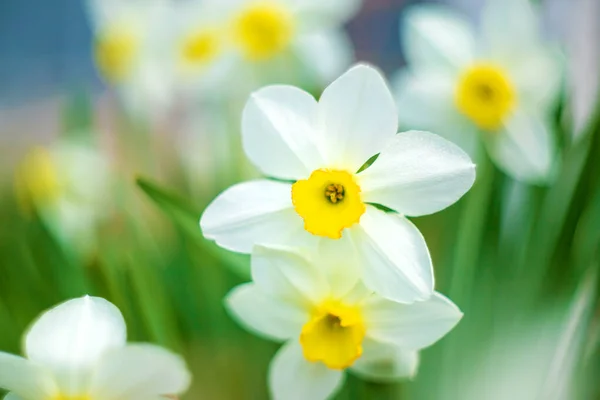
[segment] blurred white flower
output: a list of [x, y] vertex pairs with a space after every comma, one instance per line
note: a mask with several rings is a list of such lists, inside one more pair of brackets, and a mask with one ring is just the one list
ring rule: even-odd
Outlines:
[[87, 9], [94, 36], [93, 57], [97, 68], [101, 76], [110, 86], [115, 88], [123, 104], [133, 116], [148, 117], [169, 106], [174, 96], [174, 75], [166, 53], [169, 44], [165, 20], [169, 15], [169, 2], [165, 0], [87, 0]]
[[551, 178], [556, 155], [555, 143], [549, 123], [549, 115], [559, 90], [562, 77], [562, 60], [554, 50], [543, 43], [539, 31], [538, 17], [527, 0], [490, 1], [483, 15], [481, 31], [476, 34], [462, 17], [446, 7], [438, 5], [426, 5], [414, 7], [408, 11], [402, 23], [403, 31], [402, 39], [409, 68], [399, 75], [396, 84], [400, 123], [406, 126], [433, 130], [455, 142], [473, 155], [481, 138], [494, 162], [507, 173], [517, 179], [535, 183], [545, 183]]
[[93, 248], [96, 226], [109, 212], [109, 190], [111, 178], [110, 168], [104, 156], [93, 147], [73, 142], [61, 141], [46, 148], [40, 147], [30, 150], [16, 170], [15, 187], [20, 202], [24, 210], [37, 213], [58, 239], [64, 243], [68, 243], [70, 248], [76, 248], [84, 253]]
[[171, 14], [165, 22], [169, 31], [169, 39], [170, 43], [168, 53], [164, 55], [171, 60], [172, 64], [171, 68], [175, 76], [177, 90], [189, 97], [205, 97], [227, 92], [233, 78], [230, 73], [232, 65], [229, 49], [228, 31], [226, 25], [226, 14], [217, 1], [185, 1], [173, 4], [170, 8]]
[[304, 253], [286, 248], [256, 246], [252, 255], [252, 274], [254, 282], [238, 286], [228, 295], [226, 302], [229, 310], [237, 320], [250, 330], [269, 339], [286, 342], [270, 364], [269, 384], [274, 400], [303, 399], [319, 400], [329, 398], [343, 383], [344, 371], [348, 369], [366, 379], [386, 381], [415, 375], [418, 363], [418, 350], [432, 345], [453, 328], [463, 316], [460, 310], [444, 296], [434, 293], [428, 300], [407, 305], [383, 299], [365, 288], [360, 281], [350, 278], [346, 271], [356, 260], [322, 252]]
[[164, 395], [179, 394], [187, 389], [191, 378], [184, 362], [180, 357], [162, 348], [147, 344], [126, 344], [126, 327], [122, 315], [114, 305], [104, 299], [87, 296], [65, 302], [46, 312], [36, 321], [26, 335], [24, 343], [26, 358], [0, 352], [0, 387], [12, 392], [5, 398], [12, 400], [158, 400]]
[[[475, 177], [474, 166], [468, 156], [455, 145], [434, 134], [414, 131], [397, 134], [397, 112], [392, 96], [382, 76], [373, 68], [361, 65], [351, 69], [327, 88], [318, 103], [310, 94], [291, 86], [270, 86], [255, 92], [247, 103], [243, 115], [242, 130], [244, 149], [251, 161], [266, 175], [280, 180], [255, 180], [233, 186], [217, 197], [204, 213], [200, 223], [205, 236], [232, 251], [250, 253], [254, 244], [276, 244], [300, 246], [320, 246], [349, 247], [340, 256], [360, 259], [360, 274], [369, 288], [387, 298], [408, 302], [430, 297], [434, 284], [431, 261], [425, 241], [417, 228], [403, 215], [418, 216], [437, 212], [456, 202], [471, 186]], [[361, 171], [361, 167], [377, 153], [379, 157], [367, 168]], [[399, 213], [385, 212], [372, 204], [380, 204]]]
[[314, 87], [327, 84], [349, 66], [353, 58], [353, 50], [349, 39], [341, 26], [355, 14], [360, 4], [360, 0], [338, 0], [332, 1], [300, 0], [209, 0], [183, 2], [175, 6], [176, 14], [170, 25], [174, 32], [175, 67], [180, 81], [186, 90], [196, 91], [201, 95], [221, 95], [235, 92], [244, 96], [251, 91], [268, 83], [289, 83], [307, 85]]

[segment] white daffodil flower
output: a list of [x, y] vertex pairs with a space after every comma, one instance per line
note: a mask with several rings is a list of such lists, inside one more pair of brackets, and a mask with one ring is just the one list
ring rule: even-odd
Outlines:
[[169, 15], [169, 2], [165, 0], [87, 0], [87, 11], [94, 34], [93, 57], [98, 71], [105, 82], [116, 89], [125, 107], [135, 116], [149, 116], [167, 107], [173, 99], [175, 87], [172, 68], [166, 57], [166, 52], [169, 44], [165, 21]]
[[5, 399], [20, 400], [161, 400], [166, 395], [176, 395], [185, 391], [190, 384], [190, 375], [183, 360], [178, 356], [162, 348], [147, 344], [126, 344], [126, 326], [120, 311], [111, 303], [101, 298], [86, 296], [63, 303], [44, 313], [33, 325], [27, 334], [24, 342], [26, 358], [0, 352], [0, 387], [10, 391]]
[[268, 339], [286, 342], [272, 360], [269, 373], [269, 387], [275, 400], [316, 400], [329, 398], [342, 384], [347, 369], [366, 379], [384, 381], [415, 375], [418, 362], [418, 351], [435, 343], [454, 327], [462, 317], [462, 312], [449, 300], [436, 292], [426, 301], [409, 304], [396, 303], [374, 294], [358, 280], [350, 278], [345, 272], [348, 266], [358, 260], [324, 252], [304, 253], [289, 248], [256, 246], [252, 255], [252, 269], [253, 283], [243, 284], [232, 290], [225, 300], [232, 315], [249, 330]]
[[409, 69], [400, 73], [396, 85], [400, 123], [413, 128], [433, 130], [458, 144], [474, 156], [480, 138], [497, 166], [516, 179], [534, 183], [546, 183], [552, 176], [556, 150], [548, 120], [550, 111], [560, 88], [562, 63], [555, 52], [543, 43], [539, 35], [538, 18], [527, 0], [490, 1], [483, 16], [481, 32], [475, 33], [466, 21], [450, 9], [440, 5], [417, 6], [407, 11], [402, 22], [403, 30], [402, 38]]
[[230, 71], [233, 66], [226, 24], [227, 19], [223, 4], [215, 1], [198, 0], [178, 3], [173, 4], [170, 8], [171, 15], [167, 24], [169, 31], [170, 48], [165, 56], [172, 60], [172, 69], [175, 75], [177, 90], [189, 97], [205, 97], [228, 91], [224, 87], [230, 85], [232, 77]]
[[85, 253], [93, 248], [95, 226], [108, 214], [110, 202], [108, 196], [111, 179], [110, 166], [104, 156], [93, 147], [70, 141], [60, 141], [48, 147], [40, 147], [30, 150], [17, 169], [15, 183], [18, 198], [24, 211], [37, 213], [59, 240]]
[[[254, 92], [243, 112], [242, 131], [244, 149], [251, 161], [266, 175], [280, 180], [255, 180], [233, 186], [217, 197], [206, 210], [200, 222], [204, 235], [228, 250], [250, 253], [254, 244], [276, 244], [298, 246], [338, 246], [339, 257], [360, 259], [360, 273], [368, 287], [384, 297], [405, 302], [427, 299], [433, 291], [434, 282], [431, 261], [425, 241], [417, 229], [405, 216], [419, 216], [439, 211], [456, 202], [472, 185], [475, 177], [475, 168], [468, 156], [457, 146], [434, 134], [414, 131], [397, 134], [397, 112], [392, 96], [382, 76], [373, 68], [359, 64], [327, 87], [318, 102], [309, 94], [297, 88], [288, 86], [270, 86]], [[361, 171], [367, 160], [378, 154], [378, 158], [367, 168]], [[374, 204], [384, 206], [397, 212], [384, 212]]]
[[345, 70], [353, 60], [353, 48], [347, 35], [341, 26], [357, 12], [361, 0], [339, 0], [329, 1], [307, 0], [209, 0], [185, 3], [178, 7], [175, 30], [176, 69], [187, 84], [191, 82], [193, 88], [199, 86], [203, 94], [221, 94], [233, 91], [244, 95], [266, 84], [273, 83], [289, 83], [324, 86]]

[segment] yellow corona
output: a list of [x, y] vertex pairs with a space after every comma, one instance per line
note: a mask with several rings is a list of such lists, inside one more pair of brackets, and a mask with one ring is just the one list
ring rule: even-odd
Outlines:
[[312, 234], [337, 239], [341, 238], [343, 229], [348, 228], [359, 222], [366, 209], [360, 195], [361, 191], [352, 174], [345, 171], [320, 169], [313, 172], [308, 179], [298, 181], [292, 185], [292, 202], [297, 213], [303, 218], [305, 229]]
[[202, 67], [211, 62], [217, 57], [221, 50], [221, 42], [219, 32], [210, 29], [202, 31], [194, 32], [184, 38], [181, 48], [181, 53], [182, 61], [185, 66], [194, 67]]
[[293, 17], [289, 11], [283, 5], [270, 1], [258, 2], [242, 11], [234, 22], [234, 31], [235, 41], [239, 46], [246, 57], [251, 60], [260, 60], [267, 59], [286, 49], [290, 44], [294, 29], [294, 22]]
[[139, 47], [139, 40], [133, 33], [127, 30], [115, 28], [99, 34], [96, 39], [95, 48], [95, 61], [98, 69], [105, 79], [111, 82], [119, 82], [127, 78], [130, 72]]
[[15, 183], [17, 195], [21, 206], [26, 211], [31, 211], [31, 207], [48, 205], [52, 203], [63, 194], [63, 186], [60, 180], [60, 175], [55, 161], [52, 155], [49, 151], [43, 148], [35, 148], [28, 153], [17, 170]]
[[366, 330], [359, 307], [349, 306], [335, 300], [327, 300], [316, 309], [310, 321], [305, 324], [302, 330], [300, 338], [304, 356], [308, 360], [314, 362], [321, 361], [329, 368], [341, 370], [351, 366], [362, 354], [362, 344]]
[[459, 110], [470, 119], [482, 130], [491, 131], [499, 129], [516, 104], [516, 95], [514, 87], [508, 76], [502, 69], [490, 64], [480, 64], [471, 67], [464, 72], [459, 81], [456, 92], [456, 104]]

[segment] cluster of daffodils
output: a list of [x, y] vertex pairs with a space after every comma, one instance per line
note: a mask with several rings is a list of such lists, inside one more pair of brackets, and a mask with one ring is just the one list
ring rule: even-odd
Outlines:
[[337, 0], [331, 1], [309, 0], [193, 0], [182, 2], [162, 0], [88, 0], [89, 15], [95, 32], [94, 58], [99, 71], [104, 79], [120, 90], [127, 105], [139, 112], [143, 107], [156, 109], [172, 100], [175, 93], [186, 93], [195, 96], [222, 96], [224, 92], [233, 91], [245, 93], [267, 83], [280, 82], [311, 84], [317, 87], [329, 82], [349, 65], [353, 57], [352, 47], [341, 25], [355, 14], [360, 5], [359, 0]]
[[300, 89], [289, 86], [270, 86], [253, 93], [243, 112], [242, 129], [244, 149], [251, 161], [270, 178], [241, 183], [225, 191], [208, 206], [200, 222], [204, 235], [228, 250], [252, 254], [252, 283], [238, 287], [228, 296], [227, 303], [233, 315], [248, 328], [270, 338], [287, 341], [273, 361], [270, 372], [270, 388], [275, 399], [325, 399], [339, 388], [346, 368], [371, 379], [388, 379], [414, 375], [418, 360], [417, 351], [434, 343], [448, 332], [461, 318], [461, 313], [450, 301], [435, 292], [431, 259], [423, 236], [406, 217], [434, 213], [456, 202], [474, 184], [475, 168], [469, 157], [457, 146], [431, 133], [414, 131], [397, 133], [397, 111], [391, 92], [379, 72], [368, 66], [358, 64], [325, 89], [319, 101]]
[[395, 83], [401, 124], [422, 129], [431, 129], [453, 141], [475, 156], [480, 147], [485, 147], [491, 159], [505, 172], [518, 180], [539, 184], [547, 183], [552, 177], [555, 165], [556, 151], [549, 118], [561, 84], [562, 61], [552, 47], [545, 46], [540, 35], [538, 18], [529, 1], [525, 0], [490, 1], [483, 15], [480, 32], [475, 34], [467, 22], [452, 10], [440, 5], [417, 6], [406, 12], [403, 27], [402, 37], [409, 68], [400, 73]]
[[60, 242], [79, 250], [84, 256], [94, 250], [96, 225], [108, 215], [108, 195], [111, 182], [111, 174], [108, 160], [94, 147], [72, 141], [58, 141], [50, 146], [33, 148], [25, 156], [16, 171], [15, 187], [20, 206], [26, 213], [36, 213]]
[[180, 357], [162, 348], [147, 344], [126, 344], [126, 325], [119, 310], [111, 303], [101, 298], [87, 296], [65, 302], [46, 312], [32, 325], [24, 340], [26, 358], [0, 352], [0, 387], [10, 391], [5, 400], [159, 400], [186, 392], [191, 379], [184, 362]]

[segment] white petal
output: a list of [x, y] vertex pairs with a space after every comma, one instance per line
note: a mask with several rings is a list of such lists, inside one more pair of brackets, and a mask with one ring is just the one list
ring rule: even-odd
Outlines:
[[130, 116], [139, 120], [150, 119], [159, 119], [173, 104], [175, 97], [175, 82], [174, 77], [171, 71], [161, 63], [155, 62], [146, 58], [140, 62], [141, 64], [131, 75], [126, 83], [118, 87], [119, 97]]
[[329, 164], [327, 167], [344, 169], [355, 172], [371, 157], [380, 151], [385, 144], [397, 131], [397, 113], [395, 104], [389, 89], [381, 74], [376, 70], [365, 65], [359, 65], [352, 68], [326, 88], [319, 102], [319, 124], [327, 150], [325, 156]]
[[32, 326], [25, 339], [25, 349], [28, 358], [51, 369], [60, 381], [61, 388], [69, 393], [75, 393], [79, 391], [89, 369], [106, 351], [123, 346], [126, 340], [126, 326], [120, 311], [111, 303], [102, 298], [87, 296], [65, 302], [44, 313]]
[[354, 16], [358, 11], [362, 3], [362, 0], [329, 0], [325, 1], [305, 0], [283, 0], [291, 5], [298, 14], [298, 18], [302, 24], [311, 27], [339, 26]]
[[294, 48], [295, 52], [300, 59], [305, 69], [314, 73], [314, 80], [324, 86], [330, 83], [350, 66], [354, 57], [354, 51], [352, 43], [347, 34], [342, 30], [332, 30], [330, 31], [321, 31], [300, 35], [294, 44]]
[[292, 339], [279, 350], [270, 364], [269, 373], [269, 387], [274, 400], [324, 400], [329, 398], [342, 387], [345, 375], [342, 371], [330, 369], [320, 362], [315, 363], [309, 362], [303, 357], [301, 345], [297, 339]]
[[462, 317], [461, 311], [449, 299], [436, 292], [427, 300], [409, 304], [402, 304], [390, 301], [376, 296], [364, 303], [363, 310], [365, 321], [369, 328], [368, 335], [374, 340], [395, 344], [404, 349], [418, 350], [432, 345], [449, 332], [459, 321]]
[[88, 13], [88, 17], [92, 25], [96, 27], [104, 26], [122, 14], [124, 10], [121, 1], [117, 0], [86, 0], [84, 3], [86, 12]]
[[535, 11], [532, 7], [530, 0], [505, 0], [503, 1], [488, 1], [483, 13], [481, 25], [482, 29], [482, 36], [489, 50], [497, 54], [502, 54], [507, 56], [519, 52], [528, 51], [534, 49], [539, 43], [540, 24]]
[[267, 247], [258, 245], [252, 251], [252, 277], [257, 286], [270, 296], [288, 300], [308, 309], [311, 305], [319, 302], [329, 295], [329, 286], [326, 274], [319, 269], [308, 252], [303, 252], [296, 248], [277, 247], [271, 246]]
[[475, 179], [475, 166], [467, 154], [454, 144], [437, 135], [427, 132], [411, 131], [397, 134], [383, 150], [374, 163], [359, 175], [363, 201], [383, 205], [406, 215], [417, 216], [430, 214], [441, 210], [453, 204], [469, 190]]
[[26, 399], [44, 399], [51, 398], [56, 394], [58, 389], [50, 373], [37, 364], [24, 358], [1, 352], [0, 353], [0, 388], [13, 392], [12, 397], [17, 399], [17, 395]]
[[85, 6], [85, 10], [92, 26], [95, 30], [99, 30], [116, 26], [125, 27], [139, 31], [157, 19], [160, 15], [164, 15], [166, 11], [164, 0], [137, 0], [124, 2], [119, 0], [87, 0]]
[[317, 102], [311, 95], [297, 88], [290, 86], [277, 85], [263, 88], [253, 93], [247, 103], [243, 112], [242, 121], [242, 135], [245, 152], [253, 163], [266, 175], [283, 179], [298, 179], [307, 177], [315, 169], [324, 164], [316, 143], [316, 132]]
[[232, 251], [250, 253], [254, 244], [267, 244], [280, 245], [293, 244], [299, 246], [317, 240], [304, 230], [302, 220], [294, 210], [291, 199], [291, 184], [265, 180], [256, 180], [242, 183], [231, 187], [217, 197], [208, 207], [202, 216], [200, 223], [204, 236], [208, 239], [215, 240], [220, 246]]
[[409, 302], [426, 299], [432, 294], [434, 284], [433, 269], [426, 243], [417, 228], [405, 218], [396, 214], [383, 212], [369, 205], [366, 212], [362, 217], [359, 225], [351, 230], [352, 238], [355, 244], [363, 270], [363, 278], [366, 286], [382, 296], [400, 302]]
[[351, 290], [347, 292], [342, 296], [336, 297], [340, 299], [344, 304], [359, 304], [370, 297], [375, 293], [365, 285], [362, 280], [359, 280]]
[[458, 14], [447, 6], [426, 4], [426, 5], [414, 6], [407, 10], [405, 20], [401, 25], [404, 29], [401, 33], [404, 49], [408, 61], [412, 68], [431, 67], [448, 67], [454, 70], [458, 69], [472, 61], [475, 51], [475, 40], [469, 23]]
[[73, 202], [80, 204], [93, 204], [96, 206], [104, 205], [110, 199], [108, 194], [111, 175], [110, 174], [110, 163], [106, 156], [93, 147], [76, 143], [72, 141], [66, 141], [62, 142], [54, 143], [51, 149], [53, 159], [61, 173], [61, 180], [65, 186], [69, 187], [69, 194], [76, 198]]
[[549, 107], [554, 106], [560, 91], [563, 80], [565, 65], [565, 61], [561, 53], [549, 48], [536, 48], [506, 63], [507, 68], [518, 92], [518, 102], [541, 112], [550, 112]]
[[107, 352], [100, 360], [92, 380], [90, 390], [92, 397], [104, 400], [144, 400], [156, 396], [170, 394], [180, 394], [186, 391], [191, 381], [191, 376], [183, 359], [179, 356], [160, 347], [147, 344], [134, 344]]
[[368, 381], [383, 382], [390, 382], [402, 378], [413, 378], [416, 374], [419, 362], [419, 355], [417, 351], [411, 350], [405, 350], [390, 344], [378, 342], [367, 338], [363, 343], [363, 353], [359, 359], [352, 365], [351, 370], [360, 377]]
[[321, 238], [319, 241], [317, 251], [315, 255], [315, 263], [319, 271], [326, 276], [329, 286], [330, 291], [329, 295], [335, 298], [341, 298], [346, 296], [354, 289], [361, 280], [361, 271], [356, 250], [350, 235], [344, 235], [339, 240], [332, 240], [328, 238]]
[[555, 171], [556, 150], [550, 129], [541, 118], [521, 111], [515, 113], [507, 123], [503, 131], [495, 133], [489, 136], [487, 142], [489, 154], [500, 169], [504, 170], [509, 175], [518, 180], [536, 184], [545, 184], [553, 178]]
[[237, 286], [227, 295], [225, 302], [228, 310], [237, 321], [247, 329], [260, 336], [277, 341], [281, 341], [299, 335], [303, 326], [310, 318], [309, 309], [298, 305], [299, 304], [265, 294], [256, 284], [249, 283]]
[[478, 139], [475, 133], [475, 127], [468, 119], [458, 112], [455, 102], [455, 94], [458, 78], [455, 73], [437, 68], [427, 68], [416, 71], [403, 70], [396, 75], [393, 81], [393, 86], [398, 108], [400, 127], [405, 129], [430, 131], [440, 135], [458, 145], [473, 157]]
[[457, 82], [457, 74], [437, 68], [433, 69], [419, 68], [421, 69], [403, 69], [397, 73], [392, 81], [392, 85], [396, 98], [400, 123], [401, 127], [409, 127], [413, 129], [432, 129], [432, 126], [440, 126], [437, 122], [440, 118], [446, 121], [456, 120], [457, 112], [454, 100]]

